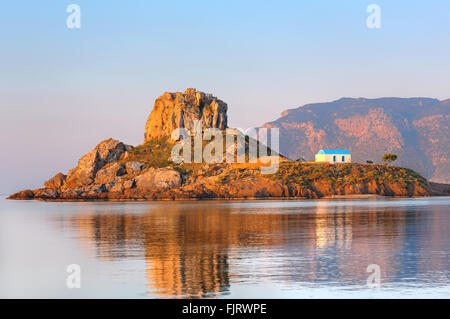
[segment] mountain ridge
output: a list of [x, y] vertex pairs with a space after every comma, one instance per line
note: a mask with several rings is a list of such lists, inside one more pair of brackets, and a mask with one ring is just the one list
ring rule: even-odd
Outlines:
[[301, 157], [312, 161], [314, 153], [323, 148], [348, 148], [352, 153], [352, 159], [363, 163], [367, 160], [380, 161], [383, 154], [387, 152], [398, 153], [399, 157], [398, 164], [415, 170], [434, 181], [446, 183], [450, 182], [450, 135], [449, 131], [450, 121], [450, 99], [442, 100], [433, 98], [421, 97], [402, 98], [398, 97], [366, 98], [352, 98], [344, 97], [331, 102], [311, 103], [283, 111], [280, 118], [264, 124], [263, 127], [280, 127], [280, 151], [292, 159]]

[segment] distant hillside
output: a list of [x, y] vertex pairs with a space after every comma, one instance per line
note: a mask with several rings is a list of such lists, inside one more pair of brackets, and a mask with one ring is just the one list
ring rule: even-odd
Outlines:
[[389, 152], [397, 154], [399, 158], [395, 164], [413, 169], [432, 181], [450, 183], [450, 100], [441, 101], [429, 98], [387, 98], [371, 99], [361, 98], [357, 99], [349, 98], [343, 98], [333, 102], [310, 104], [282, 112], [282, 117], [272, 122], [266, 123], [263, 127], [280, 127], [280, 149], [282, 153], [293, 159], [301, 157], [312, 161], [316, 152], [322, 148], [339, 149], [349, 149], [352, 154], [352, 160], [365, 163], [367, 159], [379, 163], [383, 154]]

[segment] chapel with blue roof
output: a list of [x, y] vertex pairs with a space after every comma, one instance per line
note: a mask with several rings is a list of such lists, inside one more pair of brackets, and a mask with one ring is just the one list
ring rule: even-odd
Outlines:
[[315, 161], [318, 162], [340, 163], [350, 163], [351, 161], [351, 155], [349, 151], [347, 150], [335, 150], [321, 149], [315, 156]]

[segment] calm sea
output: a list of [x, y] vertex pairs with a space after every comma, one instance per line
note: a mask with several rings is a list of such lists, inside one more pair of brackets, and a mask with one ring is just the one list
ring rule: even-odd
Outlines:
[[[377, 199], [353, 200], [144, 202], [66, 202], [6, 201], [3, 196], [0, 200], [0, 298], [115, 298], [310, 298], [450, 298], [450, 198]], [[68, 288], [66, 279], [74, 273], [67, 272], [69, 265], [79, 265], [80, 288]]]

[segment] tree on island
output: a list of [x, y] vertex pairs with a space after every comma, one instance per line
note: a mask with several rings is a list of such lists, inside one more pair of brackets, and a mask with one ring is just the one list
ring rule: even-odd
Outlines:
[[385, 164], [388, 164], [396, 160], [397, 160], [398, 156], [395, 154], [389, 153], [387, 153], [383, 155], [382, 159]]

